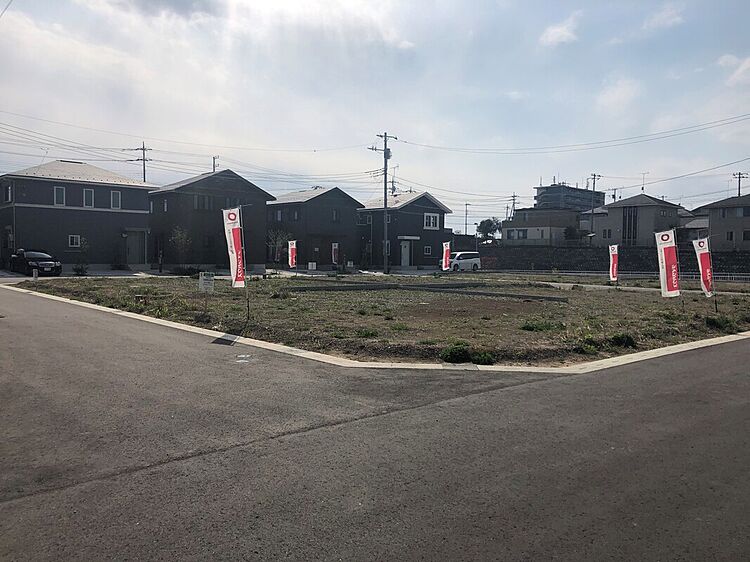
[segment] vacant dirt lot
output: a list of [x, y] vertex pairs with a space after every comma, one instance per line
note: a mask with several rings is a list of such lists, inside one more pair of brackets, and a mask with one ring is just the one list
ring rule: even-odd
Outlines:
[[[340, 291], [306, 291], [311, 286], [331, 286], [374, 279], [350, 276], [344, 279], [277, 278], [250, 282], [251, 322], [245, 323], [245, 298], [243, 289], [231, 289], [227, 281], [216, 280], [216, 292], [210, 296], [204, 313], [204, 298], [197, 291], [197, 280], [185, 278], [108, 279], [85, 278], [52, 279], [21, 283], [23, 287], [93, 303], [307, 349], [369, 360], [465, 360], [467, 352], [476, 363], [560, 364], [657, 347], [750, 329], [750, 296], [719, 296], [719, 315], [714, 310], [714, 301], [694, 293], [678, 299], [662, 299], [657, 292], [559, 290], [528, 281], [473, 277], [468, 280], [485, 282], [485, 286], [460, 289], [461, 294], [433, 291], [450, 282], [461, 281], [461, 277], [409, 278], [387, 278], [398, 283], [427, 283], [432, 290], [403, 289]], [[528, 299], [523, 296], [567, 297], [568, 302], [548, 302]]]

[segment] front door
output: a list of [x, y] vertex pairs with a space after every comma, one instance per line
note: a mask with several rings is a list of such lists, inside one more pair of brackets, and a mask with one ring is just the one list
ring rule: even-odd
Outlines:
[[400, 241], [401, 255], [401, 267], [407, 267], [411, 265], [410, 261], [411, 247], [411, 241]]
[[126, 241], [126, 258], [127, 264], [137, 265], [141, 265], [145, 264], [145, 232], [141, 231], [127, 231], [128, 235]]

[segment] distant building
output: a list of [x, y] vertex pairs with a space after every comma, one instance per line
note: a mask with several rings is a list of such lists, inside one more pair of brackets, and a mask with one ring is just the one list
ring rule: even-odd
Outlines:
[[654, 233], [679, 227], [681, 223], [680, 206], [676, 204], [644, 194], [639, 195], [616, 201], [603, 207], [607, 215], [595, 213], [594, 218], [592, 244], [602, 246], [613, 244], [617, 244], [625, 246], [655, 246], [655, 240]]
[[708, 211], [708, 230], [711, 237], [709, 242], [713, 250], [750, 250], [750, 195], [744, 195], [725, 199], [706, 205], [700, 208]]
[[[221, 209], [242, 206], [242, 218], [246, 248], [245, 257], [249, 271], [265, 272], [266, 244], [266, 202], [275, 199], [270, 194], [229, 169], [207, 173], [161, 187], [149, 194], [150, 223], [152, 232], [149, 257], [156, 264], [161, 253], [165, 264], [212, 268], [228, 268], [228, 258]], [[173, 239], [177, 227], [186, 232], [190, 243], [182, 256]]]
[[7, 267], [9, 258], [15, 249], [32, 249], [43, 250], [56, 256], [67, 270], [84, 257], [93, 269], [108, 269], [114, 266], [127, 266], [137, 269], [146, 267], [146, 252], [148, 241], [148, 193], [156, 187], [83, 162], [58, 160], [0, 176], [2, 195], [0, 199], [0, 262]]
[[594, 191], [570, 186], [564, 183], [554, 183], [550, 185], [534, 187], [536, 191], [534, 208], [543, 208], [572, 209], [580, 211], [591, 210], [592, 207], [598, 207], [605, 204], [605, 193], [600, 191]]
[[503, 245], [565, 245], [566, 230], [569, 238], [571, 234], [577, 233], [579, 218], [579, 213], [573, 209], [540, 208], [539, 207], [517, 209], [511, 220], [503, 221], [501, 230], [502, 234]]
[[[404, 268], [429, 267], [436, 267], [442, 253], [442, 243], [451, 240], [451, 231], [445, 228], [445, 215], [453, 211], [427, 192], [397, 193], [388, 197], [388, 238], [386, 249], [391, 266]], [[358, 210], [358, 226], [361, 254], [360, 262], [366, 267], [383, 267], [383, 217], [384, 207], [382, 198], [378, 198], [365, 203], [365, 207]]]
[[[347, 261], [358, 262], [360, 246], [357, 228], [357, 209], [364, 207], [361, 203], [337, 187], [327, 188], [317, 187], [312, 189], [279, 195], [276, 200], [268, 202], [267, 211], [268, 231], [270, 236], [279, 235], [283, 237], [288, 234], [290, 239], [297, 239], [297, 259], [299, 269], [306, 268], [309, 262], [315, 262], [318, 269], [333, 267], [332, 251], [333, 243], [338, 245], [339, 265], [345, 265]], [[287, 256], [284, 240], [280, 239], [268, 246], [268, 261], [273, 262], [286, 262]]]

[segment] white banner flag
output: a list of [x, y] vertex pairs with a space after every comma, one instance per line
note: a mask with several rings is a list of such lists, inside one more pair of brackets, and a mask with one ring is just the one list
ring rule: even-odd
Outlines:
[[699, 268], [700, 274], [701, 287], [706, 297], [712, 297], [715, 293], [713, 278], [712, 263], [708, 237], [693, 241], [694, 248]]
[[443, 242], [443, 253], [442, 255], [441, 270], [446, 271], [450, 269], [450, 257], [451, 251], [450, 246], [450, 242]]
[[674, 230], [655, 233], [657, 247], [660, 279], [661, 293], [663, 297], [676, 297], [680, 295], [679, 280], [679, 269], [677, 249], [675, 239]]
[[618, 265], [619, 267], [618, 258], [618, 245], [610, 245], [609, 248], [610, 265], [609, 270], [609, 278], [611, 282], [616, 282], [618, 279]]
[[229, 255], [230, 269], [232, 281], [232, 287], [239, 287], [241, 288], [245, 286], [245, 266], [243, 257], [242, 236], [242, 231], [240, 223], [240, 209], [237, 208], [223, 210], [224, 226], [227, 245]]

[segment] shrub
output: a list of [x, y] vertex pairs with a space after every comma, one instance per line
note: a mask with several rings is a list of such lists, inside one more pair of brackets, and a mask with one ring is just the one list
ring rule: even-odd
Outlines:
[[78, 276], [83, 276], [87, 274], [88, 270], [88, 264], [76, 263], [73, 267], [73, 269], [74, 273]]
[[355, 336], [362, 338], [369, 338], [378, 336], [378, 331], [370, 328], [359, 328], [355, 330]]
[[738, 331], [738, 328], [734, 320], [722, 315], [717, 316], [707, 316], [705, 320], [706, 326], [711, 329], [713, 329], [727, 333], [734, 333]]
[[475, 352], [471, 354], [471, 362], [480, 365], [489, 365], [494, 364], [496, 360], [495, 356], [492, 353], [485, 351], [481, 352]]
[[270, 295], [271, 300], [272, 299], [286, 299], [290, 297], [290, 293], [288, 290], [282, 289], [277, 291], [273, 291]]
[[456, 342], [451, 344], [442, 350], [439, 355], [441, 360], [448, 363], [469, 363], [472, 359], [469, 347], [465, 342]]
[[631, 348], [637, 348], [637, 343], [634, 337], [627, 333], [617, 333], [609, 338], [609, 343], [613, 345], [618, 347]]

